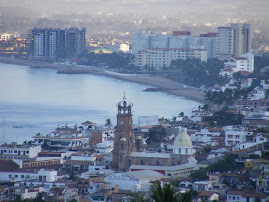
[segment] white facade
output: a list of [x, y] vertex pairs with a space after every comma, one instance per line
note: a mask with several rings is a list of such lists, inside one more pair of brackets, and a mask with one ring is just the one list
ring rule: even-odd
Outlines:
[[226, 75], [230, 77], [232, 74], [241, 71], [245, 71], [250, 73], [254, 72], [254, 57], [252, 54], [248, 53], [244, 54], [239, 57], [232, 57], [227, 60], [224, 64], [224, 68], [220, 73], [221, 76], [225, 76]]
[[107, 141], [100, 143], [96, 144], [95, 152], [99, 154], [102, 154], [111, 153], [114, 147], [114, 141]]
[[41, 146], [39, 145], [27, 146], [29, 145], [19, 145], [12, 143], [10, 144], [4, 144], [0, 146], [0, 158], [9, 159], [26, 159], [33, 158], [37, 157], [39, 152], [41, 152]]
[[89, 142], [89, 138], [87, 137], [82, 137], [82, 136], [81, 132], [80, 134], [73, 134], [69, 135], [59, 134], [53, 136], [52, 134], [45, 135], [39, 134], [33, 137], [34, 141], [33, 144], [37, 145], [41, 145], [46, 142], [50, 147], [55, 148], [60, 148], [75, 147]]
[[57, 31], [51, 31], [49, 34], [49, 43], [48, 41], [49, 45], [49, 59], [55, 59], [56, 57], [56, 50], [57, 46], [56, 48], [57, 42]]
[[226, 126], [225, 128], [224, 126], [225, 138], [225, 146], [231, 146], [233, 147], [240, 144], [241, 143], [246, 142], [246, 136], [252, 134], [252, 132], [248, 132], [244, 127], [240, 127]]
[[221, 135], [221, 131], [214, 128], [212, 129], [202, 129], [198, 131], [197, 130], [193, 131], [189, 131], [192, 133], [189, 135], [192, 142], [199, 143], [205, 145], [212, 145], [216, 144], [213, 139], [215, 137], [219, 137]]
[[44, 33], [41, 32], [34, 36], [34, 50], [33, 57], [37, 59], [44, 59], [44, 51], [45, 53], [44, 46], [44, 42], [45, 44], [44, 37]]
[[194, 182], [194, 190], [199, 191], [208, 191], [213, 189], [213, 182], [211, 181], [198, 181]]
[[42, 169], [37, 172], [33, 172], [15, 171], [0, 171], [0, 180], [5, 181], [10, 181], [14, 182], [19, 181], [26, 181], [33, 180], [41, 182], [55, 182], [57, 179], [57, 171], [55, 170], [46, 170]]
[[137, 34], [133, 36], [132, 45], [132, 50], [133, 54], [135, 54], [139, 51], [152, 48], [179, 49], [206, 49], [207, 53], [207, 58], [215, 58], [216, 56], [216, 37], [203, 37], [199, 36], [179, 35], [166, 35], [154, 34], [149, 30], [140, 30]]
[[238, 145], [236, 145], [235, 149], [239, 149], [240, 150], [249, 148], [254, 146], [268, 141], [268, 138], [267, 138], [262, 135], [257, 135], [257, 136], [253, 138], [253, 142], [245, 142], [241, 143]]
[[3, 41], [8, 41], [13, 38], [13, 35], [11, 34], [3, 33], [5, 34], [1, 34], [1, 36], [0, 40]]
[[251, 44], [250, 25], [248, 24], [242, 24], [244, 25], [238, 24], [231, 24], [231, 26], [229, 27], [218, 27], [217, 44], [217, 58], [221, 60], [224, 60], [229, 58], [233, 56], [237, 57], [245, 53], [249, 53], [251, 49]]
[[193, 49], [163, 48], [150, 48], [142, 51], [138, 51], [135, 55], [136, 59], [134, 64], [138, 67], [146, 67], [144, 66], [152, 67], [156, 69], [160, 69], [161, 68], [170, 66], [171, 61], [180, 59], [185, 60], [189, 58], [196, 58], [202, 60], [200, 61], [206, 62], [207, 60], [207, 50], [203, 49]]
[[108, 46], [109, 49], [114, 51], [115, 52], [120, 53], [118, 52], [123, 52], [125, 53], [129, 51], [129, 45], [124, 43], [114, 43]]
[[110, 140], [114, 138], [114, 129], [104, 129], [100, 132], [102, 132], [102, 142], [104, 142], [108, 140]]

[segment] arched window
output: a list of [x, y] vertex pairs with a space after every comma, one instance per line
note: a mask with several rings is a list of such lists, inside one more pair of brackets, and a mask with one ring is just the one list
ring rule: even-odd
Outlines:
[[158, 167], [159, 165], [159, 161], [158, 160], [156, 164], [157, 164]]
[[142, 159], [140, 162], [141, 165], [144, 165], [144, 163]]

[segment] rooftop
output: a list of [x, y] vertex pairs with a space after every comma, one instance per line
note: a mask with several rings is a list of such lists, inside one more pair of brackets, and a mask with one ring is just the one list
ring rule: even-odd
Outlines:
[[133, 152], [129, 155], [132, 157], [138, 157], [153, 158], [170, 158], [170, 154], [165, 153], [161, 153], [145, 152]]

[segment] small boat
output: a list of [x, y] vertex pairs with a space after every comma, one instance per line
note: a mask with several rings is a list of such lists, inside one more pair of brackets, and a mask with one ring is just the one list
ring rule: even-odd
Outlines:
[[13, 126], [13, 128], [23, 128], [23, 126], [19, 126], [15, 125], [17, 126]]

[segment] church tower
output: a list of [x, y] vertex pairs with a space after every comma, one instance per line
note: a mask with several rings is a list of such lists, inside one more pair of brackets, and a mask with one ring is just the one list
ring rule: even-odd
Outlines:
[[114, 148], [112, 152], [113, 156], [112, 163], [112, 168], [115, 170], [120, 171], [124, 171], [128, 170], [129, 166], [127, 161], [130, 154], [130, 153], [134, 151], [134, 133], [132, 129], [132, 113], [131, 109], [133, 105], [132, 103], [126, 101], [125, 94], [124, 97], [122, 101], [117, 104], [118, 109], [117, 120], [117, 124], [115, 133], [114, 144]]

